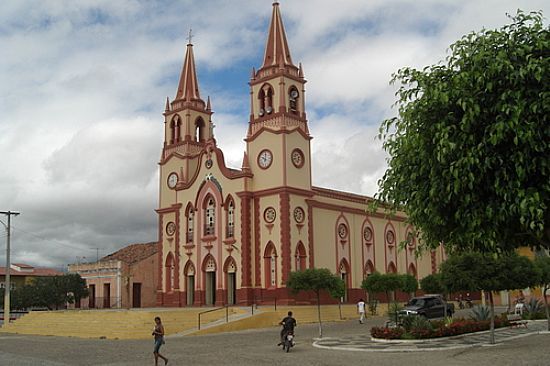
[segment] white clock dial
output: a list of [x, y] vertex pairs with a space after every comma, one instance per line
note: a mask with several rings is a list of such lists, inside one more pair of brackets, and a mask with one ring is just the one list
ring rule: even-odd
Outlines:
[[175, 173], [171, 173], [168, 178], [168, 184], [169, 188], [175, 188], [175, 187], [178, 182], [178, 175]]
[[271, 165], [272, 159], [272, 155], [270, 151], [268, 150], [264, 150], [262, 151], [261, 151], [258, 157], [258, 163], [260, 167], [264, 168], [264, 169], [269, 167]]

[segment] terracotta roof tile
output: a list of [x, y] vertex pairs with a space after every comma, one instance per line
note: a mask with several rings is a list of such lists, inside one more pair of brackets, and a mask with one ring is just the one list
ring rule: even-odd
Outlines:
[[[35, 268], [31, 266], [24, 267], [29, 269], [29, 267], [33, 268], [32, 271], [27, 270], [25, 271], [18, 271], [12, 268], [10, 270], [10, 276], [25, 276], [34, 277], [32, 276], [41, 277], [61, 275], [65, 273], [49, 268]], [[6, 267], [0, 267], [0, 276], [6, 276]]]
[[128, 264], [132, 264], [140, 261], [153, 255], [157, 253], [158, 249], [158, 242], [151, 242], [147, 243], [132, 244], [127, 246], [119, 250], [100, 259], [100, 261], [119, 260]]

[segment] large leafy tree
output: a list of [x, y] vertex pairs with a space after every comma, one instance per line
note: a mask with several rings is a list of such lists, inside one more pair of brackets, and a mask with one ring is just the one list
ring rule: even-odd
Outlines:
[[420, 232], [420, 244], [434, 247], [443, 241], [449, 250], [476, 250], [488, 252], [508, 251], [520, 246], [550, 247], [550, 87], [550, 28], [543, 24], [541, 12], [527, 14], [518, 11], [509, 24], [499, 29], [470, 33], [452, 45], [446, 61], [423, 69], [403, 68], [394, 75], [392, 82], [401, 84], [397, 94], [398, 116], [382, 122], [380, 137], [390, 157], [388, 169], [380, 182], [379, 200], [397, 209], [404, 208], [410, 221]]
[[450, 292], [465, 291], [488, 291], [489, 297], [491, 314], [490, 337], [490, 342], [494, 344], [494, 310], [493, 291], [521, 289], [539, 284], [540, 273], [531, 260], [525, 257], [512, 253], [500, 256], [485, 253], [473, 252], [466, 252], [466, 253], [451, 255], [441, 266], [442, 283]]
[[88, 295], [88, 291], [85, 280], [78, 274], [66, 274], [61, 276], [43, 277], [34, 278], [31, 282], [22, 286], [16, 288], [13, 292], [13, 300], [10, 306], [14, 309], [24, 309], [34, 307], [46, 307], [49, 309], [57, 309], [64, 306], [68, 303], [73, 303]]
[[375, 272], [363, 280], [361, 287], [370, 293], [385, 293], [388, 301], [388, 313], [390, 310], [390, 293], [399, 290], [409, 293], [415, 292], [418, 288], [418, 283], [415, 277], [407, 274], [402, 274], [392, 273], [382, 274], [378, 272]]
[[442, 282], [442, 277], [440, 273], [435, 273], [437, 274], [432, 274], [428, 275], [420, 280], [420, 286], [422, 290], [426, 293], [437, 294], [443, 294], [446, 292]]
[[342, 297], [345, 292], [345, 285], [343, 280], [336, 275], [331, 273], [330, 270], [323, 268], [311, 268], [303, 271], [291, 272], [287, 281], [287, 286], [292, 292], [296, 293], [300, 291], [313, 291], [316, 295], [318, 312], [319, 332], [319, 337], [322, 338], [322, 327], [320, 305], [320, 297], [321, 291], [327, 291], [331, 297], [336, 298]]
[[541, 287], [543, 299], [545, 304], [545, 309], [547, 320], [547, 328], [550, 332], [550, 312], [548, 302], [546, 295], [547, 292], [550, 288], [550, 256], [540, 256], [535, 259], [535, 265], [538, 269], [540, 273], [539, 281], [538, 285]]

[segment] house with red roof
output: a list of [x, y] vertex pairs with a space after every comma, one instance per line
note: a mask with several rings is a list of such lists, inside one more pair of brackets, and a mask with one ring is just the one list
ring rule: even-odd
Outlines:
[[78, 274], [85, 279], [89, 289], [89, 298], [81, 300], [80, 304], [76, 304], [77, 307], [86, 308], [128, 308], [151, 307], [156, 305], [156, 287], [158, 259], [157, 253], [158, 249], [158, 242], [131, 244], [92, 263], [82, 263], [69, 265], [69, 272]]
[[[57, 270], [49, 268], [35, 267], [31, 265], [20, 263], [12, 263], [10, 267], [10, 284], [11, 290], [29, 283], [32, 279], [42, 277], [49, 277], [54, 276], [63, 275], [63, 273]], [[6, 267], [0, 267], [0, 288], [3, 289], [5, 288]]]

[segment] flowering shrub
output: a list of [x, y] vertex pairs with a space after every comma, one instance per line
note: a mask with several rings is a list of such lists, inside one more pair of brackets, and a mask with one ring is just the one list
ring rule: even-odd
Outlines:
[[403, 328], [394, 328], [378, 327], [374, 327], [372, 328], [371, 329], [371, 333], [372, 337], [376, 338], [389, 339], [398, 339], [402, 338], [403, 334], [405, 333]]
[[[412, 326], [408, 333], [402, 328], [393, 328], [373, 327], [371, 330], [371, 334], [374, 338], [393, 339], [419, 339], [443, 337], [455, 336], [463, 334], [488, 330], [490, 329], [490, 321], [480, 321], [460, 319], [456, 319], [451, 324], [446, 324], [442, 321], [437, 321], [431, 322], [432, 327], [416, 327]], [[495, 329], [509, 325], [509, 322], [505, 316], [495, 318]]]

